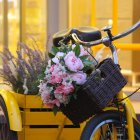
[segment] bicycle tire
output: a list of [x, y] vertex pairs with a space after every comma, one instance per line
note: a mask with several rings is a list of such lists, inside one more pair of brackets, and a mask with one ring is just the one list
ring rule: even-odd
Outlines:
[[[110, 140], [110, 139], [113, 140], [113, 134], [112, 135], [113, 131], [113, 127], [111, 131], [110, 129], [109, 131], [111, 138], [109, 138], [109, 135], [107, 131], [108, 127], [109, 126], [113, 125], [115, 129], [115, 126], [117, 131], [113, 133], [118, 133], [117, 134], [117, 140], [128, 140], [127, 137], [128, 137], [127, 134], [127, 129], [125, 129], [126, 133], [125, 132], [125, 137], [123, 132], [120, 132], [123, 130], [119, 130], [118, 128], [120, 127], [120, 129], [121, 129], [120, 116], [122, 116], [122, 114], [121, 112], [113, 111], [107, 111], [102, 113], [98, 115], [97, 115], [90, 120], [86, 125], [81, 135], [81, 136], [80, 140]], [[140, 127], [136, 122], [135, 120], [134, 123], [134, 128], [135, 140], [140, 140]], [[104, 130], [107, 132], [101, 132], [101, 130], [104, 131]], [[124, 116], [123, 119], [125, 119]], [[98, 135], [97, 133], [98, 131]]]
[[7, 109], [4, 101], [2, 97], [0, 95], [0, 140], [18, 140], [17, 133], [18, 132], [10, 130], [9, 122]]

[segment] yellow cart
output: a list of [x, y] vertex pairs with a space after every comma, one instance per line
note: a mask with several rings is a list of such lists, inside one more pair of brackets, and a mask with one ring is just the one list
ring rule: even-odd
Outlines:
[[71, 121], [66, 118], [61, 112], [58, 112], [56, 116], [54, 114], [49, 108], [43, 107], [42, 102], [39, 96], [35, 95], [28, 95], [20, 94], [9, 91], [4, 90], [0, 90], [0, 140], [79, 140], [80, 138], [81, 129], [80, 126], [74, 126], [71, 122]]

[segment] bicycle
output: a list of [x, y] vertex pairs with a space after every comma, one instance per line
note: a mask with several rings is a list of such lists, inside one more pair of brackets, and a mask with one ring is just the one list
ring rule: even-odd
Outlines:
[[[138, 122], [131, 103], [127, 96], [124, 94], [122, 90], [114, 97], [113, 101], [114, 103], [104, 108], [101, 113], [98, 113], [91, 118], [87, 123], [81, 135], [81, 140], [93, 140], [91, 139], [98, 140], [132, 140], [137, 139], [135, 140], [140, 140], [140, 122]], [[71, 43], [78, 43], [84, 46], [88, 47], [95, 46], [99, 44], [103, 44], [107, 47], [109, 47], [112, 53], [114, 63], [117, 65], [119, 64], [118, 61], [117, 50], [114, 44], [113, 45], [113, 41], [121, 38], [131, 33], [140, 27], [140, 21], [139, 21], [128, 30], [122, 33], [115, 36], [112, 35], [110, 26], [103, 28], [103, 31], [107, 33], [106, 37], [101, 38], [101, 32], [97, 29], [87, 28], [83, 30], [84, 29], [69, 29], [65, 31], [61, 32], [58, 33], [54, 35], [53, 42], [55, 46], [59, 46], [60, 41], [66, 44], [71, 41]]]

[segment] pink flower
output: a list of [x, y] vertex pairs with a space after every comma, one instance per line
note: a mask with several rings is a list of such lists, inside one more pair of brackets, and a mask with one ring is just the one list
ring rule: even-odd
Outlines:
[[82, 56], [89, 55], [87, 51], [86, 51], [82, 45], [80, 45], [80, 55], [78, 56]]
[[52, 65], [50, 69], [50, 72], [53, 72], [55, 67], [55, 65]]
[[63, 94], [60, 94], [56, 93], [54, 94], [56, 99], [58, 99], [60, 103], [62, 103], [67, 104], [69, 100], [69, 97]]
[[55, 88], [57, 89], [53, 92], [56, 94], [56, 93], [59, 94], [63, 94], [68, 95], [70, 93], [74, 91], [74, 86], [72, 84], [64, 85], [63, 84], [61, 85]]
[[49, 88], [48, 90], [45, 90], [41, 92], [41, 98], [43, 102], [43, 104], [47, 105], [48, 107], [53, 108], [54, 106], [55, 105], [59, 107], [60, 105], [60, 101], [57, 99], [51, 99], [50, 92]]
[[56, 104], [56, 106], [60, 107], [60, 103], [58, 99], [50, 100], [52, 99], [48, 100], [46, 104], [48, 107], [53, 108]]
[[83, 69], [84, 66], [80, 58], [77, 58], [74, 52], [72, 51], [70, 51], [64, 58], [65, 63], [69, 70], [74, 71], [72, 72], [77, 72], [82, 69]]
[[54, 84], [61, 83], [62, 79], [66, 77], [67, 75], [65, 69], [62, 65], [58, 64], [54, 64], [56, 65], [52, 65], [49, 71], [51, 72], [47, 73], [46, 74], [46, 80], [50, 83], [54, 85]]
[[74, 82], [75, 80], [76, 84], [81, 85], [85, 83], [86, 81], [87, 76], [86, 73], [84, 73], [81, 71], [76, 73], [71, 74], [71, 78], [73, 79]]
[[63, 78], [64, 77], [62, 77], [58, 75], [52, 75], [49, 81], [48, 82], [52, 84], [61, 83], [61, 82]]

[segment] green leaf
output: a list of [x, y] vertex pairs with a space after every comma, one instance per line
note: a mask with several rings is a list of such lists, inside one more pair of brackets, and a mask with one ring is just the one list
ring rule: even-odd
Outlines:
[[50, 51], [52, 51], [54, 55], [58, 52], [59, 52], [59, 49], [56, 47], [52, 47], [52, 50]]
[[51, 53], [48, 53], [48, 55], [50, 58], [54, 58], [56, 56]]
[[53, 112], [55, 116], [56, 116], [56, 115], [59, 110], [60, 109], [56, 106], [53, 107]]
[[76, 56], [78, 57], [80, 54], [80, 45], [77, 44], [75, 48], [72, 50], [74, 51]]
[[83, 64], [84, 63], [86, 65], [93, 65], [93, 62], [89, 60], [84, 60]]
[[88, 59], [89, 56], [87, 55], [83, 56], [82, 56], [79, 58], [83, 61], [87, 59]]
[[74, 95], [73, 93], [73, 97], [76, 101], [77, 97], [76, 92]]

